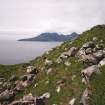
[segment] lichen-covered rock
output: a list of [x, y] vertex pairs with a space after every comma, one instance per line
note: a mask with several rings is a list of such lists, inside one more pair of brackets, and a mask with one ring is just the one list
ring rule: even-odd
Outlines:
[[95, 46], [94, 42], [92, 41], [90, 41], [86, 43], [81, 47], [85, 49], [90, 48], [94, 48]]
[[13, 100], [15, 96], [14, 92], [11, 90], [6, 90], [0, 94], [0, 102], [7, 101], [11, 101], [9, 102], [13, 101]]
[[99, 66], [104, 66], [105, 64], [105, 58], [103, 59], [99, 62]]
[[99, 73], [100, 71], [98, 65], [94, 65], [92, 66], [91, 66], [81, 71], [82, 77], [82, 82], [85, 82], [83, 83], [88, 84], [91, 77], [94, 73]]
[[76, 98], [72, 98], [69, 102], [69, 105], [74, 105], [76, 100]]
[[90, 105], [90, 98], [92, 95], [92, 91], [88, 88], [86, 88], [82, 95], [80, 103], [80, 105]]

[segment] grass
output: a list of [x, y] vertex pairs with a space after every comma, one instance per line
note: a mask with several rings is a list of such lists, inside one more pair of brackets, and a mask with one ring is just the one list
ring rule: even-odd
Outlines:
[[[78, 58], [74, 57], [69, 58], [66, 60], [72, 64], [69, 66], [65, 66], [63, 63], [59, 64], [58, 64], [55, 62], [60, 55], [60, 54], [69, 49], [71, 48], [69, 47], [75, 46], [80, 48], [84, 43], [93, 39], [93, 37], [97, 37], [98, 39], [99, 40], [95, 43], [101, 43], [98, 41], [102, 40], [104, 41], [104, 45], [105, 43], [105, 26], [103, 25], [99, 26], [96, 26], [89, 30], [81, 34], [80, 37], [71, 43], [70, 41], [64, 42], [62, 45], [55, 48], [48, 54], [44, 54], [40, 57], [38, 57], [34, 60], [30, 61], [30, 63], [28, 64], [21, 64], [17, 65], [9, 66], [0, 65], [0, 75], [3, 75], [8, 79], [11, 75], [16, 74], [19, 78], [19, 76], [24, 74], [25, 73], [25, 69], [27, 66], [28, 65], [33, 65], [39, 69], [40, 71], [37, 78], [36, 83], [37, 81], [38, 85], [36, 88], [34, 87], [35, 83], [27, 88], [21, 93], [17, 94], [16, 98], [18, 99], [19, 98], [26, 94], [30, 93], [30, 92], [37, 96], [41, 95], [46, 92], [50, 92], [51, 94], [51, 98], [48, 100], [47, 105], [57, 104], [58, 105], [68, 105], [68, 103], [73, 97], [76, 98], [76, 102], [75, 105], [79, 105], [80, 99], [85, 87], [81, 82], [81, 70], [85, 68], [87, 66], [81, 62], [78, 62]], [[92, 105], [105, 105], [105, 67], [102, 67], [101, 70], [103, 72], [99, 75], [94, 76], [94, 77], [91, 82], [93, 88]], [[56, 82], [61, 79], [64, 78], [62, 77], [66, 78], [66, 82], [65, 83], [61, 88], [61, 89], [60, 93], [57, 93], [56, 90], [57, 85]], [[45, 59], [46, 58], [53, 61], [53, 65], [49, 66], [44, 65]], [[52, 68], [53, 70], [53, 72], [47, 76], [46, 71], [49, 69], [47, 68]], [[73, 82], [72, 80], [72, 76], [75, 75], [76, 75], [76, 77]], [[49, 81], [49, 83], [46, 83], [46, 81]]]

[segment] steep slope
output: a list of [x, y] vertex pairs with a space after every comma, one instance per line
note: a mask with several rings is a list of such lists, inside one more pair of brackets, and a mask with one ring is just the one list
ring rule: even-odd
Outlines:
[[57, 33], [43, 33], [38, 36], [31, 38], [25, 39], [21, 39], [18, 41], [65, 41], [72, 40], [78, 37], [79, 35], [78, 34], [74, 32], [75, 33], [73, 33], [69, 35], [65, 35], [61, 34], [61, 35]]
[[[29, 64], [23, 64], [11, 66], [0, 66], [0, 77], [2, 74], [7, 81], [11, 76], [16, 75], [19, 80], [19, 82], [22, 81], [20, 77], [26, 75], [30, 76], [30, 73], [35, 76], [35, 81], [31, 81], [32, 83], [25, 87], [21, 92], [17, 92], [15, 95], [15, 100], [18, 100], [30, 93], [32, 93], [31, 98], [33, 93], [34, 97], [38, 96], [37, 100], [38, 100], [35, 105], [44, 105], [43, 100], [43, 98], [47, 98], [44, 101], [47, 105], [105, 105], [105, 65], [105, 60], [104, 62], [105, 54], [105, 25], [98, 25], [87, 31], [82, 33], [79, 38], [71, 42], [70, 41], [66, 42], [65, 41], [62, 45], [55, 48], [46, 53], [32, 61], [31, 60]], [[1, 88], [0, 92], [2, 93], [8, 86], [4, 88]], [[14, 84], [14, 82], [12, 82], [12, 83], [8, 81], [7, 84], [9, 83]], [[18, 105], [13, 103], [10, 105]], [[1, 104], [4, 105], [8, 105], [6, 102], [5, 104]], [[3, 87], [3, 84], [0, 86]], [[28, 104], [26, 105], [30, 105], [32, 104]], [[32, 71], [35, 70], [34, 72]], [[81, 73], [82, 70], [82, 75]], [[88, 73], [89, 70], [89, 75]]]

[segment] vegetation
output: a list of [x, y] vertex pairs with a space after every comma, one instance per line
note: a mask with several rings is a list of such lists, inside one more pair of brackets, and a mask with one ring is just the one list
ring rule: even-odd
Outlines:
[[[19, 76], [25, 73], [25, 68], [29, 65], [33, 65], [40, 70], [36, 82], [38, 83], [38, 87], [34, 87], [35, 84], [32, 85], [25, 89], [24, 92], [21, 93], [17, 95], [17, 98], [19, 98], [25, 94], [30, 93], [30, 92], [37, 96], [41, 95], [46, 92], [50, 92], [51, 93], [51, 97], [48, 101], [47, 105], [57, 104], [58, 105], [68, 105], [68, 102], [74, 97], [76, 98], [76, 102], [75, 105], [79, 105], [80, 99], [83, 92], [85, 88], [82, 82], [81, 81], [81, 70], [85, 68], [87, 66], [80, 61], [78, 61], [78, 58], [72, 57], [67, 59], [67, 61], [71, 63], [71, 65], [67, 66], [63, 63], [58, 64], [58, 63], [55, 62], [60, 55], [61, 54], [65, 51], [66, 51], [71, 48], [69, 47], [75, 46], [80, 48], [82, 45], [88, 41], [92, 40], [93, 37], [97, 37], [98, 39], [99, 40], [95, 43], [99, 43], [100, 40], [103, 40], [105, 45], [105, 25], [98, 25], [87, 31], [82, 33], [79, 38], [75, 40], [72, 42], [68, 41], [63, 43], [62, 45], [57, 47], [50, 51], [49, 50], [49, 54], [46, 53], [44, 54], [40, 57], [38, 57], [34, 60], [30, 61], [30, 63], [28, 64], [23, 64], [8, 66], [0, 65], [0, 75], [4, 75], [7, 79], [12, 75], [15, 74]], [[94, 77], [91, 82], [93, 88], [92, 105], [105, 105], [105, 67], [102, 67], [101, 70], [101, 74], [99, 75], [94, 75]], [[57, 86], [56, 82], [63, 78], [67, 79], [65, 84], [61, 86], [61, 90], [60, 93], [57, 93], [56, 90]], [[45, 65], [45, 58], [49, 59], [49, 60], [53, 61], [53, 64], [51, 66]], [[52, 72], [53, 71], [51, 74], [47, 75], [46, 72], [49, 69], [47, 68], [52, 68]], [[76, 76], [74, 80], [72, 82], [72, 78], [74, 75]]]

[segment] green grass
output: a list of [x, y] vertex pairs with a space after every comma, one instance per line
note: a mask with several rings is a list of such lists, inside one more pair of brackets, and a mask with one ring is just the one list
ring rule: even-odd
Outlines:
[[[34, 87], [35, 83], [27, 88], [21, 93], [17, 94], [17, 98], [19, 98], [26, 94], [30, 93], [31, 91], [34, 95], [38, 96], [41, 95], [46, 92], [50, 92], [51, 94], [51, 98], [48, 100], [47, 105], [57, 104], [58, 105], [68, 105], [69, 100], [73, 98], [74, 97], [76, 98], [76, 102], [75, 105], [79, 105], [81, 95], [83, 92], [85, 88], [85, 87], [81, 82], [81, 70], [85, 68], [87, 66], [82, 63], [83, 62], [78, 62], [78, 58], [74, 57], [69, 58], [66, 60], [72, 64], [70, 66], [66, 66], [62, 63], [58, 64], [55, 62], [62, 52], [67, 51], [70, 47], [75, 46], [80, 48], [85, 42], [92, 40], [93, 37], [97, 37], [98, 39], [99, 40], [95, 43], [100, 43], [101, 38], [104, 42], [105, 45], [105, 25], [97, 26], [81, 34], [80, 37], [71, 43], [70, 41], [66, 42], [64, 42], [61, 46], [54, 48], [51, 52], [50, 50], [50, 54], [44, 54], [40, 57], [38, 57], [30, 62], [29, 64], [24, 64], [10, 66], [6, 66], [0, 65], [0, 75], [4, 75], [7, 79], [12, 75], [15, 74], [18, 76], [22, 75], [25, 73], [25, 69], [27, 65], [32, 65], [36, 66], [39, 70], [40, 71], [39, 73], [36, 82], [37, 80], [38, 85], [36, 88]], [[93, 93], [94, 93], [92, 97], [92, 105], [105, 105], [105, 67], [101, 68], [102, 73], [100, 75], [94, 76], [93, 80], [91, 82], [93, 89]], [[58, 94], [56, 91], [57, 84], [55, 83], [59, 80], [63, 78], [64, 76], [66, 79], [65, 85], [61, 87], [61, 92]], [[44, 61], [45, 63], [45, 58], [46, 58], [53, 61], [53, 65], [49, 66], [45, 66]], [[47, 75], [46, 72], [48, 68], [52, 68], [53, 70], [53, 72], [51, 74]], [[72, 76], [75, 75], [76, 75], [76, 77], [73, 82], [72, 80]], [[46, 85], [46, 81], [49, 81], [48, 85], [47, 83]]]

